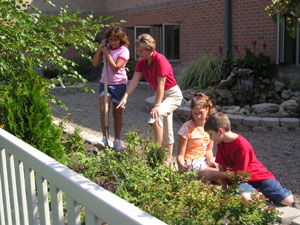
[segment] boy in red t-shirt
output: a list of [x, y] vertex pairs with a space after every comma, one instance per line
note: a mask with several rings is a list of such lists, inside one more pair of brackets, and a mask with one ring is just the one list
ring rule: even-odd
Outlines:
[[219, 165], [219, 171], [203, 171], [203, 176], [207, 179], [211, 180], [222, 179], [228, 179], [229, 177], [228, 171], [232, 171], [233, 175], [238, 171], [245, 171], [249, 173], [250, 177], [247, 182], [241, 184], [237, 187], [242, 196], [246, 200], [250, 200], [252, 195], [256, 189], [262, 193], [276, 204], [288, 205], [289, 206], [294, 206], [294, 200], [290, 190], [282, 187], [271, 172], [267, 170], [257, 158], [253, 149], [249, 142], [242, 136], [231, 131], [230, 119], [224, 113], [214, 113], [209, 117], [204, 126], [204, 130], [209, 134], [211, 140], [213, 140], [217, 145], [216, 161]]

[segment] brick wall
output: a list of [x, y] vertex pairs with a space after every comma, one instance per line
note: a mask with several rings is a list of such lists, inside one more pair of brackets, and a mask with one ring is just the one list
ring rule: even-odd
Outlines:
[[[152, 0], [151, 3], [159, 2], [155, 8], [139, 11], [133, 11], [138, 9], [143, 1], [132, 0], [125, 3], [131, 5], [127, 13], [121, 13], [124, 6], [120, 6], [119, 10], [115, 10], [118, 14], [113, 13], [115, 22], [122, 19], [127, 21], [124, 27], [129, 27], [145, 25], [168, 23], [180, 23], [180, 60], [183, 62], [189, 62], [199, 57], [217, 53], [219, 45], [225, 47], [225, 1], [220, 0], [200, 1], [164, 1]], [[243, 56], [245, 47], [252, 48], [251, 42], [257, 40], [256, 52], [261, 51], [264, 41], [267, 45], [265, 53], [271, 56], [275, 61], [276, 51], [276, 26], [267, 15], [264, 10], [265, 6], [270, 2], [267, 0], [236, 0], [232, 2], [232, 45], [238, 45], [241, 52], [239, 53]], [[168, 3], [167, 7], [163, 6]]]
[[144, 11], [119, 15], [114, 15], [114, 20], [118, 21], [118, 20], [123, 19], [128, 22], [123, 26], [129, 27], [154, 24], [157, 25], [164, 23], [180, 23], [180, 61], [190, 61], [198, 57], [210, 54], [217, 51], [217, 47], [220, 45], [225, 45], [225, 5], [223, 1], [215, 0], [211, 0], [209, 1], [202, 1], [199, 3], [194, 3], [176, 6], [172, 6]]
[[[66, 1], [52, 0], [59, 6], [69, 4], [71, 10], [77, 8], [87, 13], [90, 11], [97, 15], [110, 15], [114, 16], [113, 21], [125, 20], [128, 22], [122, 26], [130, 28], [128, 32], [131, 44], [130, 48], [132, 57], [134, 55], [133, 48], [133, 26], [152, 25], [158, 25], [165, 23], [180, 23], [180, 62], [189, 62], [199, 57], [217, 53], [219, 45], [225, 47], [225, 0], [130, 0], [124, 1], [120, 4], [120, 0], [87, 0], [83, 1], [79, 0], [64, 0]], [[251, 42], [257, 40], [256, 52], [262, 51], [262, 46], [265, 41], [267, 46], [265, 53], [271, 56], [274, 62], [276, 55], [276, 26], [267, 15], [264, 10], [265, 6], [271, 3], [269, 0], [232, 0], [232, 46], [238, 45], [243, 56], [245, 47], [252, 48]], [[159, 27], [154, 27], [154, 34], [157, 41], [157, 48], [160, 52], [159, 31]], [[34, 0], [33, 3], [38, 6], [42, 5], [43, 0]]]
[[265, 42], [267, 46], [264, 52], [271, 57], [275, 62], [276, 54], [276, 26], [268, 16], [264, 10], [267, 5], [271, 2], [267, 0], [236, 0], [232, 2], [232, 45], [238, 45], [242, 55], [245, 51], [244, 49], [245, 47], [249, 48], [253, 51], [253, 47], [251, 43], [255, 40], [257, 41], [256, 52], [263, 51], [263, 43]]
[[44, 0], [33, 0], [32, 4], [42, 10], [44, 14], [45, 13], [48, 14], [57, 13], [61, 7], [63, 7], [67, 5], [69, 10], [74, 12], [79, 9], [83, 14], [84, 15], [86, 15], [92, 13], [97, 16], [103, 15], [106, 10], [105, 3], [107, 1], [97, 0], [51, 0], [56, 6], [57, 7], [52, 7], [45, 3]]

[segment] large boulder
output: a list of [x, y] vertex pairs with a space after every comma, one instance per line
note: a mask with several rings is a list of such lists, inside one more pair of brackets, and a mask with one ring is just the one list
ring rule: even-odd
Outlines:
[[278, 104], [270, 103], [260, 103], [262, 104], [258, 104], [252, 105], [251, 110], [253, 113], [257, 114], [274, 113], [278, 112], [280, 107]]
[[296, 100], [290, 99], [291, 100], [284, 101], [284, 102], [280, 104], [280, 107], [284, 109], [285, 111], [289, 111], [294, 109], [294, 108], [298, 106], [298, 102], [297, 104]]

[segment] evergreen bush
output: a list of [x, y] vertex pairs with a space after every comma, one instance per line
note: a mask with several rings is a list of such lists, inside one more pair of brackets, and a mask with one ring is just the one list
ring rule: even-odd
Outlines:
[[60, 143], [62, 133], [61, 129], [52, 123], [51, 110], [48, 102], [49, 98], [47, 95], [47, 90], [41, 78], [31, 70], [23, 72], [22, 76], [14, 76], [10, 78], [11, 82], [3, 89], [1, 94], [4, 98], [0, 107], [2, 116], [1, 117], [1, 123], [7, 131], [43, 152], [62, 163], [66, 164], [66, 159], [64, 149]]

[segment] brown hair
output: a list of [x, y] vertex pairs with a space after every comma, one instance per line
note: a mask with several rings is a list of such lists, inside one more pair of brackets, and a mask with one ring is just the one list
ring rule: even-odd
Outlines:
[[106, 39], [108, 40], [110, 36], [114, 35], [115, 36], [120, 39], [120, 46], [121, 46], [125, 45], [124, 46], [128, 47], [129, 43], [129, 41], [127, 35], [123, 31], [121, 27], [117, 26], [110, 28], [106, 33]]
[[218, 132], [218, 128], [222, 128], [226, 131], [230, 131], [231, 130], [231, 126], [230, 121], [228, 117], [228, 116], [223, 113], [217, 112], [218, 113], [213, 113], [207, 120], [205, 123], [204, 128], [205, 131], [213, 131]]
[[[212, 112], [215, 112], [215, 110], [212, 103], [207, 95], [202, 92], [198, 91], [199, 92], [195, 92], [192, 98], [191, 103], [191, 111], [195, 106], [206, 107], [208, 108], [208, 118]], [[187, 121], [193, 119], [192, 112], [191, 112], [187, 119]]]
[[146, 33], [144, 34], [139, 35], [135, 42], [136, 47], [140, 47], [147, 50], [155, 50], [156, 46], [156, 42], [154, 38], [150, 35]]

